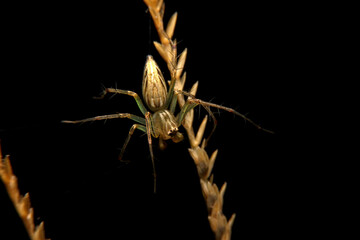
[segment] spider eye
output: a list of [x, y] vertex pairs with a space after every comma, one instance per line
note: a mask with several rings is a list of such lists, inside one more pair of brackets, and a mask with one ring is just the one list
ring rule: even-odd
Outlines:
[[168, 135], [172, 137], [175, 137], [177, 132], [178, 132], [178, 128], [173, 128], [169, 130]]

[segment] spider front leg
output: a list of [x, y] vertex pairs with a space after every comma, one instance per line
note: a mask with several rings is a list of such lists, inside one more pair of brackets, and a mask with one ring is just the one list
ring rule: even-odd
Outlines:
[[111, 93], [128, 95], [134, 97], [135, 100], [140, 110], [144, 116], [148, 112], [141, 99], [137, 93], [131, 91], [118, 89], [110, 88], [105, 88], [101, 95], [98, 97], [93, 97], [96, 99], [100, 99], [104, 98], [107, 93]]
[[151, 114], [152, 113], [148, 112], [145, 114], [146, 126], [146, 131], [148, 139], [149, 149], [152, 162], [153, 169], [154, 187], [154, 194], [156, 191], [156, 173], [154, 160], [154, 156], [152, 146], [152, 140], [151, 136], [152, 134], [156, 137], [157, 137], [154, 131], [153, 130], [152, 125]]
[[88, 118], [80, 120], [73, 120], [75, 121], [67, 120], [63, 120], [62, 123], [72, 123], [72, 124], [88, 122], [102, 120], [114, 119], [119, 118], [128, 118], [133, 120], [141, 124], [145, 125], [145, 119], [141, 117], [132, 114], [126, 113], [118, 113], [116, 114], [104, 115]]
[[140, 124], [134, 124], [131, 128], [122, 148], [119, 156], [119, 160], [121, 160], [127, 146], [136, 128], [137, 129], [138, 129], [146, 133], [147, 133], [148, 142], [150, 155], [152, 162], [153, 169], [154, 187], [154, 194], [156, 191], [156, 173], [154, 160], [154, 156], [152, 146], [152, 140], [151, 136], [153, 135], [157, 137], [155, 133], [153, 132], [152, 127], [151, 113], [149, 112], [148, 111], [145, 115], [145, 126]]
[[137, 128], [145, 132], [146, 132], [146, 130], [145, 126], [146, 122], [144, 118], [131, 114], [127, 113], [116, 113], [118, 114], [103, 115], [85, 119], [72, 121], [68, 120], [63, 120], [62, 123], [68, 123], [75, 124], [79, 123], [90, 122], [100, 120], [104, 120], [120, 118], [128, 118], [133, 120], [141, 124], [134, 124], [131, 129], [130, 128], [129, 134], [126, 140], [119, 156], [120, 161], [122, 157], [126, 147], [135, 129]]
[[103, 115], [85, 119], [72, 121], [67, 120], [63, 120], [62, 123], [72, 123], [72, 124], [88, 122], [100, 120], [114, 119], [119, 118], [128, 118], [133, 120], [141, 124], [134, 124], [131, 128], [128, 135], [122, 148], [119, 156], [119, 160], [121, 160], [127, 145], [130, 140], [131, 136], [132, 136], [135, 129], [139, 129], [143, 131], [143, 132], [147, 132], [146, 129], [145, 125], [146, 123], [146, 119], [137, 116], [132, 114], [126, 113], [119, 113], [117, 114]]
[[126, 113], [120, 113], [107, 115], [103, 115], [85, 119], [79, 120], [69, 121], [71, 120], [63, 120], [62, 123], [69, 123], [73, 124], [103, 120], [121, 118], [128, 118], [133, 120], [141, 124], [134, 124], [131, 128], [122, 148], [119, 156], [119, 160], [121, 160], [125, 151], [126, 148], [136, 128], [137, 129], [138, 129], [146, 133], [147, 133], [148, 139], [149, 149], [152, 162], [154, 178], [154, 192], [156, 192], [156, 174], [154, 160], [154, 156], [152, 147], [152, 143], [151, 134], [158, 138], [158, 134], [157, 136], [152, 129], [151, 114], [150, 112], [146, 112], [145, 117], [145, 119], [141, 117], [132, 114]]

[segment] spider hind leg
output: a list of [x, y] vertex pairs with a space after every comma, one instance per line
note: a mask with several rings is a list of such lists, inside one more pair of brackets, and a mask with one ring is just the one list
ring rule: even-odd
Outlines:
[[242, 114], [231, 108], [209, 102], [204, 101], [196, 98], [195, 96], [190, 93], [180, 90], [176, 90], [174, 91], [178, 94], [182, 94], [186, 96], [188, 96], [188, 98], [187, 102], [194, 104], [195, 106], [200, 105], [204, 107], [209, 113], [213, 119], [215, 124], [216, 123], [216, 119], [214, 115], [210, 110], [211, 107], [213, 107], [227, 111], [241, 117], [242, 118], [246, 121], [250, 123], [258, 129], [268, 133], [274, 134], [274, 132], [270, 130], [264, 128], [257, 124], [249, 118], [243, 114]]

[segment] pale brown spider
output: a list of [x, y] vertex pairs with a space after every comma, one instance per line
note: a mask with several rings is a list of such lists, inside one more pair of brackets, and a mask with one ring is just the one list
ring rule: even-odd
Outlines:
[[[215, 121], [212, 133], [216, 126], [216, 121], [214, 115], [210, 112], [210, 107], [222, 109], [235, 114], [245, 119], [259, 129], [269, 132], [271, 131], [264, 129], [245, 116], [230, 108], [208, 102], [203, 101], [186, 92], [174, 89], [175, 83], [175, 77], [171, 79], [169, 91], [167, 91], [167, 86], [161, 71], [152, 56], [148, 55], [144, 70], [142, 86], [142, 92], [144, 100], [147, 106], [153, 113], [147, 110], [138, 94], [131, 91], [112, 88], [105, 88], [103, 92], [99, 98], [103, 98], [107, 93], [124, 94], [134, 97], [137, 104], [144, 117], [140, 117], [129, 113], [120, 113], [98, 116], [74, 121], [64, 120], [63, 123], [80, 123], [99, 120], [103, 120], [119, 118], [128, 118], [138, 122], [132, 126], [119, 155], [120, 161], [135, 129], [139, 129], [147, 134], [149, 149], [153, 167], [154, 179], [154, 192], [156, 189], [156, 175], [152, 145], [152, 136], [159, 139], [159, 145], [162, 150], [166, 147], [165, 141], [170, 139], [176, 143], [183, 140], [183, 135], [179, 132], [179, 128], [183, 122], [184, 118], [189, 111], [198, 105], [202, 105], [208, 111]], [[176, 116], [174, 114], [177, 101], [177, 94], [182, 94], [189, 97], [185, 104]]]

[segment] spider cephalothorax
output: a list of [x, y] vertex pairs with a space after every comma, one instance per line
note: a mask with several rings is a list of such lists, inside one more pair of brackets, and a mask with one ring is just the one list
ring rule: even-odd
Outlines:
[[178, 142], [182, 140], [183, 138], [182, 134], [178, 132], [179, 122], [169, 110], [160, 110], [156, 112], [155, 112], [152, 117], [153, 125], [154, 132], [158, 134], [164, 140], [172, 139], [174, 142]]

